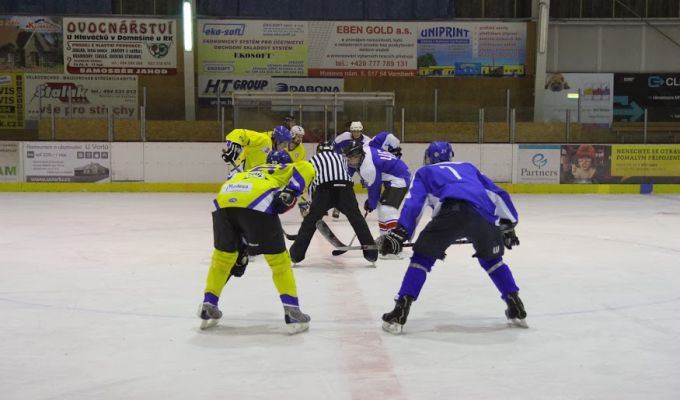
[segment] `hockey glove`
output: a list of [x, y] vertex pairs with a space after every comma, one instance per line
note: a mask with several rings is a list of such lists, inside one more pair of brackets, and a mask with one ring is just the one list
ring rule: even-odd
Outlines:
[[402, 155], [402, 151], [401, 147], [398, 147], [394, 148], [390, 148], [388, 151], [398, 158], [401, 159]]
[[272, 202], [271, 206], [273, 212], [279, 214], [283, 214], [295, 205], [297, 194], [292, 188], [286, 187], [276, 193]]
[[375, 208], [371, 208], [369, 204], [369, 200], [367, 199], [364, 204], [364, 207], [363, 207], [366, 212], [369, 213], [375, 210], [373, 209]]
[[226, 145], [227, 149], [222, 149], [222, 154], [221, 156], [225, 163], [229, 164], [233, 164], [238, 158], [243, 150], [242, 146], [236, 142], [227, 141]]
[[402, 251], [404, 243], [408, 237], [408, 233], [402, 225], [398, 224], [394, 229], [390, 230], [387, 234], [382, 237], [379, 247], [380, 255], [394, 254], [398, 254]]
[[302, 217], [306, 217], [309, 213], [311, 206], [311, 204], [307, 201], [301, 201], [305, 199], [302, 199], [298, 204], [299, 209]]
[[505, 247], [510, 250], [515, 246], [519, 246], [520, 242], [515, 232], [514, 228], [517, 224], [517, 222], [512, 222], [506, 219], [501, 219], [499, 228], [502, 232], [503, 236], [503, 242]]
[[248, 246], [244, 244], [239, 249], [236, 262], [235, 263], [231, 270], [230, 275], [237, 277], [241, 277], [244, 273], [249, 261]]

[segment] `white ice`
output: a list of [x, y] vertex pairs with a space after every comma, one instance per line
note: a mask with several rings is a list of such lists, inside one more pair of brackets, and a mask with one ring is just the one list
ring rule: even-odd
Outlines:
[[[286, 335], [281, 305], [262, 256], [251, 263], [244, 277], [229, 282], [219, 303], [226, 316], [212, 331], [199, 331], [195, 311], [201, 299], [212, 249], [211, 194], [19, 193], [0, 193], [0, 399], [392, 399], [680, 399], [680, 196], [643, 195], [514, 195], [521, 220], [517, 230], [522, 245], [506, 254], [528, 312], [529, 330], [507, 327], [503, 312], [505, 307], [491, 281], [473, 259], [471, 246], [450, 247], [446, 260], [435, 265], [400, 337], [381, 331], [380, 316], [391, 309], [409, 259], [378, 262], [377, 268], [369, 268], [358, 251], [333, 258], [330, 246], [317, 233], [306, 259], [295, 270], [302, 309], [313, 317], [309, 332], [293, 336]], [[346, 220], [328, 222], [345, 243], [354, 235]], [[295, 209], [283, 217], [285, 230], [293, 234], [301, 218]], [[369, 215], [370, 228], [377, 234], [376, 216]]]

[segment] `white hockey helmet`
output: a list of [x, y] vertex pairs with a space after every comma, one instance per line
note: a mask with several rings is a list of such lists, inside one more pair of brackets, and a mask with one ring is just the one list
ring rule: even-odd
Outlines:
[[363, 132], [363, 126], [361, 122], [359, 121], [355, 121], [350, 123], [350, 131], [356, 131]]
[[290, 129], [290, 131], [293, 137], [298, 136], [304, 136], [305, 132], [303, 128], [297, 124]]

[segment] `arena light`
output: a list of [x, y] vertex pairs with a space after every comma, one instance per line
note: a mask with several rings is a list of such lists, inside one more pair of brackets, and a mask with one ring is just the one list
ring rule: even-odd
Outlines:
[[542, 54], [546, 52], [547, 48], [548, 25], [549, 19], [549, 10], [548, 5], [544, 2], [540, 2], [538, 6], [539, 8], [539, 16], [538, 25], [539, 23], [538, 32], [539, 37], [538, 40], [538, 51]]
[[567, 96], [568, 99], [578, 99], [579, 97], [579, 93], [577, 92], [570, 92], [572, 93], [568, 93]]
[[192, 51], [193, 45], [193, 24], [192, 5], [190, 1], [183, 1], [183, 21], [184, 43], [184, 50], [188, 52]]

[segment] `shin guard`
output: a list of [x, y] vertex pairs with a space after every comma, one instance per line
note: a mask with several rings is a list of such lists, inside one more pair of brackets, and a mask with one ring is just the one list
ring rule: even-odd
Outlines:
[[436, 260], [435, 258], [423, 256], [419, 254], [414, 253], [411, 258], [409, 266], [403, 279], [401, 287], [399, 291], [399, 296], [411, 296], [414, 300], [418, 298], [420, 292], [425, 282], [427, 275], [430, 271]]
[[491, 279], [501, 294], [501, 298], [505, 299], [508, 294], [516, 292], [520, 289], [517, 287], [510, 269], [503, 261], [501, 257], [493, 259], [478, 259], [480, 264], [488, 274]]

